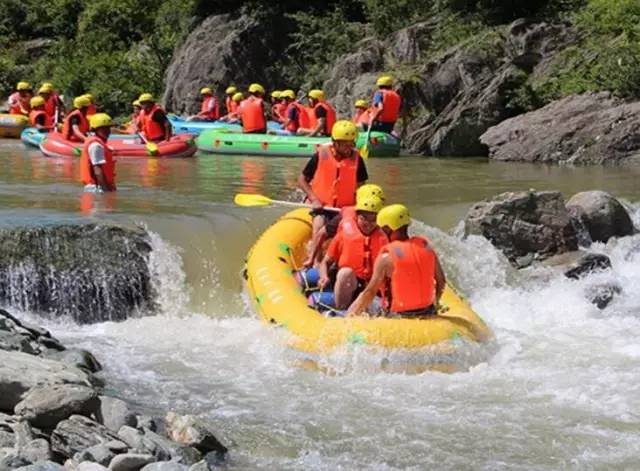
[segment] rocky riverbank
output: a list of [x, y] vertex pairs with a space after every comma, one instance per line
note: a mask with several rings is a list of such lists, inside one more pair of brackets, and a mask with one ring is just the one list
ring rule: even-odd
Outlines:
[[99, 361], [87, 350], [66, 348], [46, 330], [23, 320], [7, 311], [0, 309], [0, 471], [19, 469], [26, 471], [98, 471], [102, 469], [121, 471], [204, 471], [220, 465], [224, 461], [227, 450], [201, 420], [190, 415], [182, 416], [170, 410], [163, 419], [147, 416], [133, 409], [125, 400], [104, 394], [103, 386], [109, 381], [103, 375]]

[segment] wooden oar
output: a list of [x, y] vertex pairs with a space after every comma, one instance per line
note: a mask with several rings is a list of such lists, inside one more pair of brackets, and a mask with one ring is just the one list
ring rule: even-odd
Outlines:
[[370, 125], [369, 124], [368, 129], [365, 138], [365, 142], [363, 146], [359, 149], [360, 156], [364, 159], [368, 159], [369, 157], [369, 143], [372, 126]]
[[[294, 202], [279, 200], [275, 200], [260, 194], [248, 194], [240, 193], [235, 195], [234, 199], [234, 203], [240, 206], [247, 207], [266, 206], [276, 204], [284, 206], [297, 207], [306, 207], [310, 208], [313, 206], [307, 203]], [[328, 207], [323, 207], [322, 210], [338, 211], [338, 208]]]
[[158, 154], [158, 145], [153, 142], [147, 140], [141, 133], [137, 133], [137, 135], [140, 139], [145, 145], [145, 147], [150, 156], [154, 156]]

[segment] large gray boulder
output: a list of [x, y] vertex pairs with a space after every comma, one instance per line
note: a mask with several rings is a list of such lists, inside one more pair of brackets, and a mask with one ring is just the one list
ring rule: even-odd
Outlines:
[[97, 411], [100, 404], [97, 393], [93, 388], [76, 384], [56, 384], [56, 385], [34, 388], [29, 391], [21, 402], [17, 404], [14, 410], [16, 415], [26, 420], [37, 428], [52, 429], [61, 421], [75, 414], [90, 416]]
[[92, 387], [92, 379], [89, 374], [79, 369], [54, 361], [19, 352], [10, 352], [0, 351], [0, 411], [12, 413], [17, 404], [21, 402], [26, 392], [34, 388], [68, 384]]
[[484, 237], [503, 253], [512, 264], [519, 267], [527, 266], [535, 260], [542, 260], [551, 256], [578, 249], [576, 231], [566, 208], [561, 193], [548, 191], [542, 192], [528, 191], [526, 192], [504, 193], [478, 203], [472, 206], [463, 222], [465, 235], [479, 235]]
[[121, 452], [126, 451], [127, 447], [119, 438], [115, 433], [93, 420], [83, 416], [77, 415], [73, 415], [68, 419], [61, 421], [54, 430], [51, 435], [51, 443], [53, 451], [66, 458], [73, 458], [76, 453], [80, 453], [87, 449], [96, 445], [104, 445], [116, 452]]
[[574, 217], [578, 217], [587, 229], [593, 241], [606, 242], [612, 237], [621, 237], [634, 234], [635, 230], [633, 223], [629, 214], [622, 204], [618, 200], [608, 193], [603, 191], [587, 191], [578, 193], [570, 198], [567, 203], [567, 207]]
[[145, 231], [106, 225], [89, 224], [85, 225], [57, 225], [38, 227], [24, 227], [0, 230], [0, 303], [27, 311], [45, 313], [49, 315], [69, 317], [78, 322], [85, 323], [109, 320], [122, 320], [134, 313], [155, 308], [148, 264], [148, 257], [151, 250], [150, 240]]
[[199, 91], [202, 86], [210, 86], [221, 99], [226, 87], [232, 83], [245, 89], [251, 82], [259, 82], [266, 86], [276, 85], [283, 82], [283, 71], [272, 66], [282, 55], [288, 44], [287, 35], [283, 33], [289, 20], [283, 16], [270, 16], [266, 11], [252, 16], [232, 14], [210, 16], [197, 27], [174, 53], [171, 63], [167, 69], [165, 77], [166, 87], [162, 101], [167, 109], [177, 113], [192, 113], [197, 110], [200, 99]]
[[117, 432], [124, 426], [136, 426], [137, 422], [136, 416], [129, 408], [126, 402], [120, 399], [108, 396], [100, 396], [100, 404], [98, 416], [100, 422], [112, 431]]
[[489, 149], [489, 156], [495, 160], [554, 163], [581, 164], [603, 164], [640, 159], [640, 102], [626, 103], [607, 92], [574, 95], [553, 102], [542, 108], [505, 121], [491, 128], [481, 136], [481, 140]]

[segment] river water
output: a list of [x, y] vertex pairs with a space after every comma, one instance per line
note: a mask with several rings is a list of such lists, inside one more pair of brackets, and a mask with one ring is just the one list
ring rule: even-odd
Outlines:
[[[546, 469], [637, 469], [640, 462], [640, 345], [635, 334], [640, 330], [640, 255], [627, 256], [638, 237], [596, 245], [591, 249], [609, 254], [615, 270], [580, 281], [566, 280], [556, 268], [541, 268], [515, 273], [486, 241], [475, 237], [463, 241], [451, 234], [472, 203], [505, 190], [559, 189], [568, 197], [580, 190], [604, 189], [623, 199], [632, 209], [636, 223], [640, 223], [640, 168], [578, 168], [489, 163], [484, 159], [427, 159], [412, 157], [369, 161], [370, 180], [383, 185], [390, 200], [408, 203], [416, 220], [415, 230], [428, 234], [436, 243], [447, 272], [494, 331], [496, 339], [469, 371], [449, 375], [437, 373], [415, 375], [387, 374], [375, 368], [376, 361], [355, 346], [330, 359], [344, 373], [332, 376], [295, 367], [280, 333], [257, 320], [242, 294], [241, 271], [245, 254], [257, 237], [284, 210], [277, 208], [235, 208], [231, 201], [235, 192], [258, 192], [280, 199], [293, 199], [296, 178], [305, 161], [203, 155], [189, 160], [120, 160], [117, 167], [119, 190], [115, 195], [83, 195], [77, 181], [77, 162], [49, 160], [16, 141], [0, 140], [0, 226], [65, 222], [105, 221], [144, 226], [153, 233], [154, 252], [150, 263], [161, 298], [162, 314], [118, 322], [79, 327], [68, 321], [43, 321], [63, 342], [93, 350], [105, 367], [109, 390], [152, 415], [170, 409], [204, 416], [231, 450], [228, 469]], [[614, 282], [624, 290], [606, 310], [600, 311], [584, 299], [584, 292], [595, 282]]]

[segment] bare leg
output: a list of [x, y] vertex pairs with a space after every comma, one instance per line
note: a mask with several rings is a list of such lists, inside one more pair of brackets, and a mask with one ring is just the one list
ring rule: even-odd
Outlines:
[[353, 295], [357, 287], [357, 278], [354, 271], [350, 268], [344, 267], [338, 271], [334, 288], [335, 301], [337, 309], [347, 309], [350, 304], [353, 300]]

